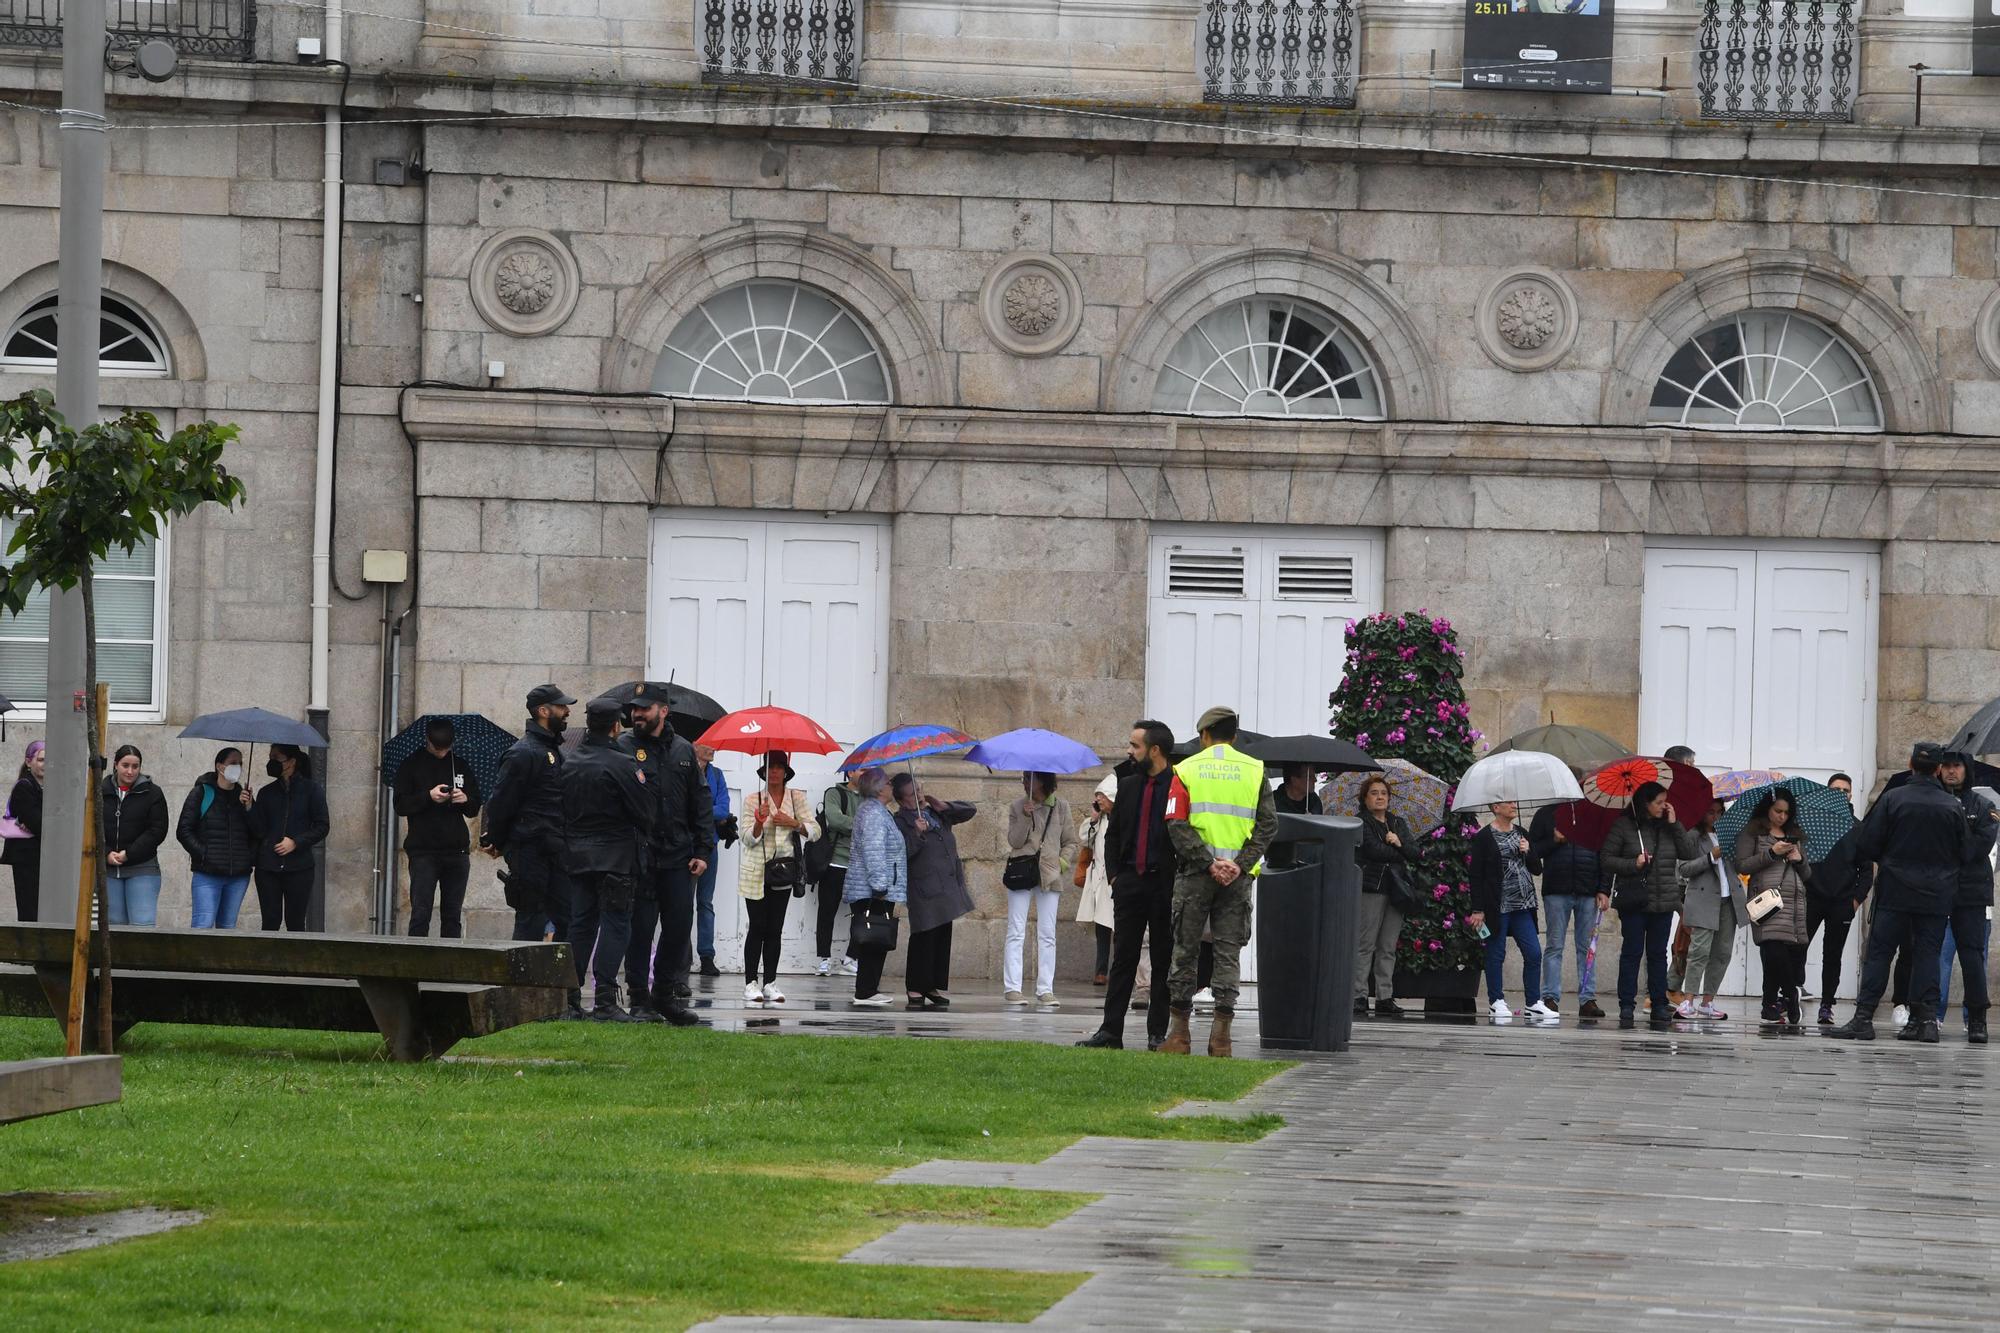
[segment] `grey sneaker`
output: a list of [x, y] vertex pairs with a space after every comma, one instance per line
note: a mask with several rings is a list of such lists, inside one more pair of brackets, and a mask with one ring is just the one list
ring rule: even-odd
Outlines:
[[1004, 993], [1004, 1002], [1010, 1005], [1025, 1004], [1025, 997], [1021, 991], [1011, 990]]

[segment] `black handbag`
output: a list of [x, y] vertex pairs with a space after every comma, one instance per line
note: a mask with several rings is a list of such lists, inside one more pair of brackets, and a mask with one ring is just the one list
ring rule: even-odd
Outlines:
[[877, 898], [854, 903], [851, 915], [849, 951], [880, 949], [886, 951], [894, 951], [898, 945], [899, 920], [893, 913], [893, 908], [887, 900]]
[[1407, 865], [1384, 865], [1380, 884], [1381, 890], [1390, 906], [1407, 918], [1416, 908], [1418, 901], [1412, 878], [1412, 870]]
[[1042, 889], [1041, 876], [1040, 847], [1050, 830], [1054, 816], [1054, 809], [1049, 809], [1041, 834], [1035, 841], [1035, 850], [1027, 854], [1010, 856], [1006, 862], [1002, 877], [1002, 886], [1012, 892]]
[[[831, 831], [824, 828], [824, 804], [822, 810], [822, 836], [807, 845], [804, 856], [805, 883], [817, 886], [823, 884], [832, 863], [834, 837]], [[842, 786], [827, 794], [837, 796], [843, 814], [851, 814], [848, 788]]]

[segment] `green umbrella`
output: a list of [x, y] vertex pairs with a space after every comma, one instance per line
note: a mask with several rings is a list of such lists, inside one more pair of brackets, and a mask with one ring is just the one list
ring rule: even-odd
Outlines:
[[1609, 736], [1586, 727], [1553, 723], [1533, 728], [1511, 737], [1494, 747], [1492, 754], [1511, 750], [1536, 751], [1554, 755], [1572, 769], [1587, 772], [1628, 757], [1634, 753]]
[[1793, 777], [1747, 791], [1735, 799], [1716, 826], [1716, 838], [1725, 852], [1730, 851], [1766, 795], [1782, 790], [1793, 796], [1795, 819], [1804, 834], [1807, 862], [1816, 864], [1826, 859], [1841, 838], [1857, 824], [1847, 795], [1803, 777]]

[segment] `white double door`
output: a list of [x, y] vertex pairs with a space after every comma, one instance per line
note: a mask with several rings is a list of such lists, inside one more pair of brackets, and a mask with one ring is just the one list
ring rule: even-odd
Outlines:
[[[889, 531], [886, 524], [866, 519], [816, 520], [790, 515], [781, 520], [741, 512], [663, 511], [652, 522], [646, 676], [686, 683], [732, 710], [772, 703], [813, 717], [843, 744], [843, 750], [826, 756], [794, 754], [795, 782], [816, 809], [823, 789], [838, 782], [837, 768], [845, 749], [885, 728]], [[746, 916], [737, 886], [738, 850], [721, 853], [714, 900], [718, 965], [727, 973], [741, 968]], [[815, 891], [810, 890], [788, 910], [781, 967], [794, 971], [809, 966], [814, 955]], [[756, 757], [722, 752], [716, 762], [729, 781], [732, 811], [759, 788]], [[836, 935], [845, 934], [845, 915], [836, 923]]]
[[[1874, 770], [1879, 556], [1872, 551], [1773, 544], [1769, 546], [1660, 546], [1647, 549], [1642, 627], [1639, 744], [1642, 754], [1658, 754], [1674, 744], [1688, 744], [1707, 773], [1757, 767], [1822, 781], [1838, 770], [1854, 776], [1859, 796], [1865, 796]], [[1759, 994], [1763, 968], [1745, 930], [1728, 976], [1732, 994]], [[1859, 938], [1850, 937], [1840, 996], [1852, 996], [1859, 976], [1853, 962]], [[1823, 933], [1810, 947], [1807, 986], [1817, 994]]]
[[[1246, 728], [1271, 735], [1327, 734], [1329, 690], [1343, 672], [1347, 624], [1381, 609], [1384, 543], [1379, 534], [1331, 529], [1189, 525], [1155, 527], [1149, 557], [1147, 711], [1186, 738], [1200, 714], [1218, 704], [1236, 708]], [[1240, 958], [1243, 980], [1256, 980], [1254, 936]]]

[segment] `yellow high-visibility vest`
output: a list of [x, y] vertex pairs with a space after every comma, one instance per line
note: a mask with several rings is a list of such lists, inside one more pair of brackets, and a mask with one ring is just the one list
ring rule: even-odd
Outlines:
[[[1252, 837], [1260, 799], [1266, 791], [1264, 763], [1220, 743], [1181, 762], [1174, 770], [1190, 802], [1186, 818], [1202, 839], [1212, 857], [1233, 860]], [[1261, 867], [1248, 866], [1244, 868], [1255, 874]]]

